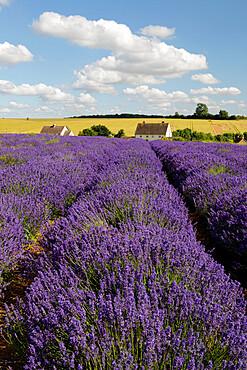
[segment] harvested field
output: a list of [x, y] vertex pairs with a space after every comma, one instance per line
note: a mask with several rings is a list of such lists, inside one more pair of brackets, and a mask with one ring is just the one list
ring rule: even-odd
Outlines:
[[[144, 120], [148, 123], [156, 123], [161, 121], [163, 119], [131, 118], [127, 119], [119, 118], [114, 119], [100, 118], [77, 118], [71, 119], [67, 118], [55, 119], [29, 119], [0, 119], [0, 133], [40, 133], [43, 126], [48, 126], [54, 123], [57, 125], [66, 125], [73, 131], [74, 135], [78, 135], [78, 132], [93, 125], [102, 124], [109, 128], [113, 133], [117, 133], [119, 129], [124, 129], [126, 136], [133, 136], [138, 123]], [[194, 131], [200, 131], [214, 135], [217, 127], [225, 132], [230, 132], [234, 133], [247, 131], [247, 120], [237, 121], [220, 121], [179, 119], [164, 119], [165, 121], [170, 123], [173, 130], [189, 128]]]
[[216, 136], [217, 135], [221, 135], [227, 132], [230, 132], [231, 130], [231, 128], [226, 124], [218, 125], [220, 124], [216, 125], [218, 124], [212, 124], [212, 128]]

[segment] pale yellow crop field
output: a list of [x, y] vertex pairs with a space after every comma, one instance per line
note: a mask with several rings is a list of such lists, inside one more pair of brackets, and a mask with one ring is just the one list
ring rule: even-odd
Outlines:
[[[146, 118], [142, 119], [134, 118], [115, 118], [117, 119], [97, 118], [53, 119], [30, 119], [29, 120], [23, 119], [0, 119], [0, 133], [40, 133], [43, 126], [48, 126], [54, 123], [57, 125], [67, 125], [73, 132], [77, 136], [79, 131], [92, 126], [100, 124], [105, 125], [108, 129], [114, 133], [117, 133], [119, 129], [124, 129], [126, 136], [134, 136], [135, 130], [138, 123], [144, 120], [148, 123], [155, 123], [163, 121], [157, 118], [153, 119]], [[209, 132], [213, 135], [222, 134], [226, 132], [241, 133], [247, 131], [247, 120], [233, 121], [193, 120], [179, 119], [164, 119], [165, 122], [169, 122], [171, 125], [172, 131], [179, 129], [189, 128], [195, 131]]]

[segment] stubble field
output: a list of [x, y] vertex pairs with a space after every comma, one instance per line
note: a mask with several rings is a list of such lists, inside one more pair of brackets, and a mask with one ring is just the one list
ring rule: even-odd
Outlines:
[[[161, 122], [161, 119], [133, 118], [128, 119], [124, 118], [115, 119], [99, 118], [91, 118], [71, 119], [67, 118], [55, 119], [33, 119], [0, 119], [0, 133], [40, 133], [42, 127], [46, 125], [48, 126], [54, 123], [58, 125], [67, 125], [73, 132], [77, 136], [79, 131], [97, 124], [102, 124], [109, 128], [113, 133], [117, 133], [119, 129], [124, 129], [125, 135], [130, 136], [134, 135], [137, 124], [143, 120], [149, 123], [153, 122], [154, 123]], [[179, 129], [189, 128], [195, 131], [200, 131], [214, 135], [221, 134], [228, 132], [237, 133], [242, 133], [247, 131], [247, 120], [231, 121], [196, 120], [174, 119], [163, 119], [171, 124], [172, 131]]]

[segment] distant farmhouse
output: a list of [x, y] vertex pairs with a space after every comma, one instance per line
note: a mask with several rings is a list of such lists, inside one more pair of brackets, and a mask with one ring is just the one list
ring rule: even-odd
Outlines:
[[73, 132], [70, 130], [69, 130], [67, 126], [58, 126], [55, 124], [54, 124], [50, 126], [44, 126], [41, 131], [40, 133], [43, 134], [48, 134], [64, 136], [74, 136]]
[[163, 120], [162, 123], [146, 123], [144, 120], [143, 123], [138, 123], [135, 133], [135, 138], [141, 138], [149, 141], [152, 140], [157, 140], [163, 138], [161, 137], [165, 137], [169, 138], [172, 137], [172, 133], [170, 125], [170, 123], [165, 123]]

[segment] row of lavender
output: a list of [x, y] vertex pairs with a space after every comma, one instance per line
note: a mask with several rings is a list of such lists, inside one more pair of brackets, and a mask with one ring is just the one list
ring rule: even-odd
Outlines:
[[196, 239], [186, 208], [177, 192], [164, 177], [161, 164], [147, 143], [137, 140], [126, 142], [111, 138], [106, 144], [112, 159], [107, 169], [102, 171], [98, 184], [71, 206], [66, 217], [62, 217], [46, 232], [41, 242], [44, 254], [29, 260], [28, 268], [37, 275], [23, 299], [13, 313], [9, 313], [5, 331], [19, 353], [26, 361], [25, 369], [194, 369], [246, 369], [247, 353], [247, 318], [245, 314], [245, 304], [240, 286], [226, 275], [222, 266], [215, 262]]
[[8, 284], [13, 271], [23, 258], [26, 249], [35, 242], [37, 235], [46, 224], [58, 216], [64, 215], [69, 206], [82, 194], [90, 189], [97, 181], [97, 176], [110, 158], [102, 147], [102, 140], [99, 144], [96, 140], [92, 146], [89, 140], [68, 138], [52, 139], [48, 136], [2, 135], [0, 139], [1, 143], [0, 148], [0, 294]]
[[247, 147], [228, 144], [209, 144], [190, 142], [182, 143], [155, 141], [151, 145], [175, 185], [179, 188], [189, 201], [193, 203], [197, 210], [206, 215], [210, 231], [212, 235], [221, 247], [222, 245], [235, 255], [235, 268], [242, 268], [247, 274]]

